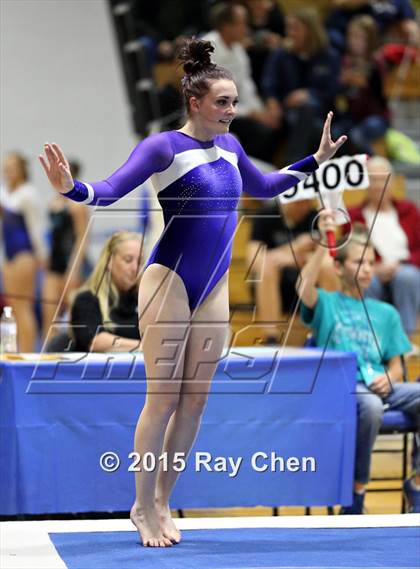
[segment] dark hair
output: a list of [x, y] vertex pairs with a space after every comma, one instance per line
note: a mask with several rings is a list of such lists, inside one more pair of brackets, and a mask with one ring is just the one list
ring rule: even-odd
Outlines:
[[348, 251], [352, 244], [357, 244], [362, 245], [366, 248], [369, 247], [373, 247], [369, 240], [369, 232], [365, 225], [359, 222], [355, 222], [353, 226], [350, 233], [348, 233], [338, 240], [336, 246], [336, 261], [342, 264], [346, 261], [348, 255]]
[[208, 80], [226, 79], [233, 81], [233, 77], [230, 71], [211, 62], [211, 53], [215, 52], [213, 46], [210, 41], [199, 40], [194, 38], [185, 41], [181, 46], [178, 55], [178, 59], [183, 65], [183, 69], [185, 74], [182, 80], [182, 90], [187, 110], [189, 110], [189, 101], [191, 97], [202, 98], [209, 90]]
[[219, 30], [226, 24], [235, 24], [235, 8], [239, 7], [244, 9], [248, 12], [247, 8], [239, 2], [233, 2], [221, 2], [216, 4], [211, 8], [210, 13], [210, 22], [213, 29]]

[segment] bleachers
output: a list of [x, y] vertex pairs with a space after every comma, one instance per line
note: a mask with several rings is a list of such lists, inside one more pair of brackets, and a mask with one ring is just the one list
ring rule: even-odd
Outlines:
[[400, 73], [399, 65], [388, 71], [385, 77], [385, 93], [388, 98], [391, 98], [398, 94], [399, 97], [403, 99], [416, 99], [420, 98], [420, 83], [419, 79], [420, 75], [420, 62], [417, 62], [411, 63], [407, 66], [407, 72], [401, 80], [399, 73]]

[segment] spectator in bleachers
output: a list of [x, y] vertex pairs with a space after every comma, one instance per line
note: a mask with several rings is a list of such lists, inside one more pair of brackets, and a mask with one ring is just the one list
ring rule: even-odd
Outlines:
[[246, 39], [248, 34], [248, 17], [246, 8], [241, 4], [234, 2], [224, 2], [216, 4], [212, 9], [210, 16], [214, 29], [202, 38], [211, 42], [215, 48], [213, 59], [214, 63], [227, 69], [232, 73], [238, 90], [239, 98], [236, 117], [231, 126], [231, 131], [238, 136], [247, 154], [268, 162], [272, 161], [279, 134], [279, 118], [277, 110], [267, 107], [258, 95], [257, 88], [252, 78], [249, 58], [242, 44]]
[[113, 234], [104, 245], [97, 263], [89, 277], [76, 295], [71, 308], [71, 334], [73, 339], [75, 351], [86, 352], [134, 351], [139, 349], [140, 341], [138, 318], [138, 286], [139, 286], [143, 239], [141, 234], [124, 231]]
[[[83, 267], [86, 257], [86, 251], [88, 243], [87, 236], [89, 217], [88, 210], [81, 204], [67, 200], [57, 193], [49, 205], [49, 217], [51, 229], [50, 248], [47, 270], [44, 276], [43, 289], [43, 336], [51, 338], [54, 333], [54, 329], [50, 330], [51, 324], [55, 316], [65, 290], [66, 296], [60, 308], [62, 310], [68, 306], [68, 300], [74, 289], [81, 285], [83, 278]], [[70, 168], [73, 176], [79, 180], [80, 174], [80, 167], [78, 163], [70, 160]]]
[[133, 0], [131, 6], [135, 29], [138, 36], [147, 47], [152, 65], [158, 61], [173, 60], [180, 40], [202, 32], [208, 29], [208, 0], [161, 0], [157, 2], [146, 2], [142, 0]]
[[34, 299], [36, 283], [37, 270], [44, 267], [46, 263], [46, 249], [43, 239], [43, 219], [40, 204], [42, 198], [37, 190], [30, 181], [27, 162], [21, 153], [14, 152], [6, 155], [3, 164], [3, 176], [5, 185], [0, 198], [0, 210], [2, 221], [2, 233], [5, 256], [5, 261], [3, 269], [3, 283], [5, 300], [12, 308], [16, 318], [18, 333], [18, 347], [20, 352], [34, 352], [37, 328], [34, 310]]
[[[293, 312], [296, 301], [295, 285], [301, 268], [308, 260], [315, 246], [311, 233], [315, 226], [317, 212], [311, 200], [303, 200], [280, 205], [278, 200], [267, 201], [253, 219], [250, 239], [247, 252], [248, 264], [255, 280], [256, 305], [258, 317], [262, 327], [263, 343], [270, 344], [278, 343], [277, 325], [283, 313]], [[327, 256], [319, 274], [319, 284], [328, 290], [336, 290], [338, 283], [332, 271], [332, 261]]]
[[[361, 152], [370, 154], [374, 153], [372, 143], [384, 136], [389, 126], [390, 113], [384, 92], [383, 81], [383, 70], [374, 55], [378, 44], [378, 29], [374, 19], [367, 15], [361, 15], [352, 19], [347, 29], [347, 36], [345, 54], [342, 59], [336, 103], [336, 120], [335, 127], [340, 132], [347, 132], [349, 140], [346, 147], [342, 149], [343, 153]], [[349, 145], [354, 147], [349, 152]]]
[[412, 336], [415, 331], [420, 308], [420, 212], [414, 203], [406, 200], [394, 200], [391, 195], [389, 179], [392, 174], [392, 167], [388, 160], [382, 157], [373, 157], [368, 161], [369, 183], [366, 200], [361, 206], [348, 210], [352, 222], [363, 222], [371, 231], [371, 241], [376, 253], [375, 273], [366, 292], [367, 296], [378, 299], [390, 299], [399, 312], [406, 334]]
[[332, 45], [341, 51], [345, 50], [345, 39], [348, 24], [354, 16], [365, 14], [371, 16], [376, 22], [379, 27], [381, 37], [392, 31], [396, 31], [403, 41], [413, 45], [417, 45], [419, 40], [419, 28], [415, 18], [415, 12], [411, 0], [332, 0], [332, 10], [328, 18], [326, 23], [329, 35]]
[[[372, 450], [381, 425], [385, 405], [393, 410], [400, 410], [412, 416], [420, 428], [420, 384], [403, 382], [403, 366], [400, 357], [409, 351], [411, 346], [402, 326], [398, 312], [389, 304], [373, 299], [363, 299], [362, 294], [368, 288], [373, 276], [375, 257], [374, 249], [367, 241], [368, 236], [365, 228], [355, 226], [349, 241], [346, 236], [338, 245], [334, 269], [341, 282], [341, 292], [328, 292], [316, 286], [319, 270], [329, 252], [325, 246], [319, 245], [309, 261], [302, 270], [300, 284], [297, 291], [302, 302], [301, 315], [303, 322], [312, 329], [317, 347], [354, 352], [357, 357], [357, 383], [356, 388], [357, 410], [357, 428], [353, 504], [340, 509], [342, 514], [363, 514], [365, 490], [369, 481]], [[405, 481], [404, 489], [409, 501], [411, 512], [420, 513], [420, 456], [417, 452], [415, 477]], [[323, 210], [320, 214], [318, 225], [322, 235], [322, 242], [326, 243], [325, 233], [329, 230], [334, 231], [336, 227], [332, 210]]]
[[287, 142], [285, 162], [290, 164], [297, 157], [309, 151], [322, 128], [322, 118], [333, 106], [335, 100], [339, 70], [339, 56], [329, 48], [327, 36], [316, 11], [309, 8], [303, 8], [288, 15], [286, 19], [286, 40], [285, 47], [276, 50], [269, 56], [263, 77], [263, 91], [269, 107], [275, 109], [282, 118], [287, 131]]
[[273, 0], [245, 0], [244, 3], [248, 10], [249, 36], [247, 43], [247, 52], [250, 58], [252, 71], [252, 77], [261, 95], [261, 85], [262, 75], [266, 60], [269, 54], [275, 49], [282, 45], [285, 32], [285, 27], [284, 16], [280, 6]]

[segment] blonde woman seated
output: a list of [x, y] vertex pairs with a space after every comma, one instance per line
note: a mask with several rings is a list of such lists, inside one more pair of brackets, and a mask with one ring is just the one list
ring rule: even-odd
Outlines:
[[138, 303], [138, 291], [142, 251], [142, 235], [132, 232], [121, 231], [113, 234], [106, 243], [101, 253], [98, 261], [91, 275], [77, 293], [74, 299], [71, 309], [71, 333], [73, 340], [72, 350], [83, 352], [135, 351], [139, 349], [140, 341], [137, 307]]

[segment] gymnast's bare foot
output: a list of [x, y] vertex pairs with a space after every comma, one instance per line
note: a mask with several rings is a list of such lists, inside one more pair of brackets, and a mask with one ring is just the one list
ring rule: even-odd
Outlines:
[[173, 545], [170, 539], [164, 536], [159, 524], [157, 512], [154, 508], [152, 509], [146, 510], [142, 508], [136, 503], [132, 507], [130, 513], [130, 519], [139, 532], [140, 540], [143, 546], [154, 547], [169, 547]]
[[162, 533], [166, 538], [170, 539], [172, 543], [179, 543], [181, 540], [181, 535], [180, 531], [176, 527], [174, 522], [172, 519], [170, 509], [168, 503], [163, 503], [156, 499], [156, 508], [158, 516], [160, 527]]

